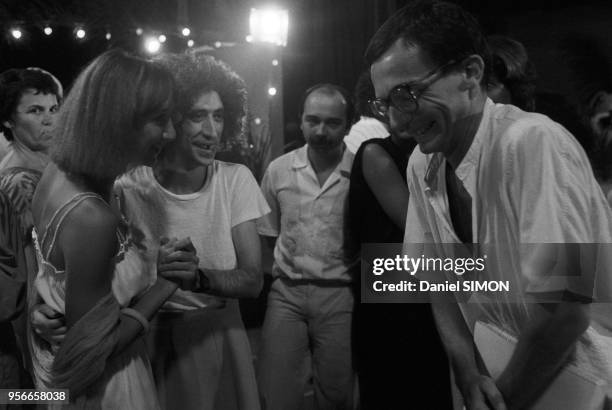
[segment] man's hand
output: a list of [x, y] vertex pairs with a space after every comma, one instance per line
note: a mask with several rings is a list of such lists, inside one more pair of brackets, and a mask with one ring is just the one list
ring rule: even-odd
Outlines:
[[194, 290], [196, 286], [198, 273], [197, 271], [199, 260], [196, 254], [195, 248], [189, 238], [184, 238], [179, 240], [175, 238], [162, 238], [158, 254], [157, 273], [162, 277], [178, 284], [181, 289], [186, 290]]
[[497, 387], [493, 379], [485, 375], [479, 374], [470, 378], [464, 385], [465, 386], [462, 392], [465, 403], [466, 410], [506, 410], [507, 408], [504, 402], [503, 397], [500, 391]]
[[35, 333], [52, 345], [59, 345], [64, 340], [67, 329], [64, 316], [60, 313], [54, 310], [49, 306], [45, 304], [40, 304], [33, 307], [30, 312], [30, 321]]

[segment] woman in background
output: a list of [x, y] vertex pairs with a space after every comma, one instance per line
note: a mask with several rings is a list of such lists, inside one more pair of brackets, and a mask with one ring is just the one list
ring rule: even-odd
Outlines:
[[[353, 339], [356, 371], [358, 375], [361, 409], [366, 410], [415, 408], [422, 409], [448, 409], [451, 405], [448, 361], [435, 327], [430, 305], [421, 303], [391, 304], [357, 303], [354, 310], [354, 322]], [[349, 220], [351, 237], [356, 243], [350, 244], [349, 249], [367, 243], [379, 243], [398, 244], [403, 242], [406, 219], [409, 195], [406, 179], [406, 169], [409, 158], [416, 145], [415, 139], [404, 139], [392, 134], [385, 138], [372, 138], [363, 142], [355, 155], [351, 173], [349, 193]], [[374, 98], [374, 89], [368, 76], [369, 91], [361, 93], [361, 102], [356, 106], [367, 108], [369, 114], [386, 121], [364, 102]], [[407, 401], [397, 401], [397, 391], [403, 391]], [[356, 294], [361, 294], [361, 280], [356, 280]], [[411, 355], [405, 352], [418, 352]]]
[[494, 102], [514, 105], [525, 111], [533, 112], [535, 108], [535, 89], [536, 71], [534, 65], [530, 62], [525, 47], [519, 42], [509, 37], [498, 35], [492, 35], [486, 38], [490, 48], [492, 60], [492, 67], [487, 85], [487, 94]]
[[47, 152], [51, 139], [56, 116], [61, 102], [63, 89], [59, 81], [51, 74], [39, 68], [28, 68], [24, 69], [9, 69], [0, 74], [0, 129], [9, 143], [7, 153], [0, 163], [0, 172], [13, 168], [24, 168], [36, 171], [40, 174], [49, 161]]
[[[3, 204], [0, 208], [0, 248], [4, 250], [4, 256], [0, 257], [5, 263], [0, 262], [0, 273], [9, 283], [3, 282], [1, 299], [10, 301], [9, 305], [2, 304], [0, 310], [10, 309], [12, 311], [0, 311], [0, 318], [4, 317], [0, 347], [0, 358], [5, 378], [13, 380], [11, 384], [12, 388], [30, 388], [31, 384], [24, 367], [30, 362], [27, 349], [20, 350], [17, 346], [26, 346], [25, 336], [26, 318], [23, 312], [27, 272], [37, 268], [30, 234], [32, 226], [31, 202], [34, 191], [44, 168], [48, 162], [47, 150], [56, 116], [62, 96], [62, 87], [58, 80], [48, 72], [37, 68], [27, 69], [10, 69], [0, 73], [0, 130], [4, 134], [0, 138], [6, 143], [5, 137], [10, 141], [0, 162], [0, 188]], [[12, 267], [9, 268], [8, 259], [12, 260]]]

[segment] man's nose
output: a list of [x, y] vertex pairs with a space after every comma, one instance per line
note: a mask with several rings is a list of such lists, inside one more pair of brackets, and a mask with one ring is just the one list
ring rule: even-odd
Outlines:
[[46, 126], [49, 126], [53, 124], [54, 116], [56, 114], [49, 112], [51, 111], [47, 111], [42, 114], [42, 124]]
[[210, 137], [217, 139], [218, 137], [218, 133], [217, 128], [215, 125], [215, 121], [210, 115], [203, 120], [202, 125], [202, 132], [205, 136]]
[[168, 121], [168, 123], [163, 132], [162, 135], [163, 140], [167, 142], [170, 142], [176, 139], [176, 132], [172, 121]]
[[388, 120], [390, 129], [396, 132], [400, 132], [408, 127], [414, 118], [414, 114], [407, 114], [402, 112], [398, 110], [394, 107], [390, 107], [388, 113]]
[[325, 135], [326, 133], [326, 127], [324, 123], [321, 123], [317, 125], [315, 129], [317, 135]]

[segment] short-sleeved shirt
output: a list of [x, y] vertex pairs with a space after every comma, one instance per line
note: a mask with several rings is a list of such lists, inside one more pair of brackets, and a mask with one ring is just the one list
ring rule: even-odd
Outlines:
[[[215, 161], [208, 167], [207, 180], [199, 191], [188, 194], [175, 194], [162, 187], [155, 178], [152, 169], [148, 167], [140, 167], [127, 174], [117, 181], [115, 188], [121, 205], [121, 209], [127, 220], [134, 243], [142, 249], [148, 259], [149, 273], [147, 279], [152, 283], [155, 279], [155, 269], [160, 237], [190, 238], [197, 252], [201, 269], [229, 270], [237, 268], [237, 257], [232, 238], [231, 229], [244, 222], [254, 220], [269, 212], [269, 208], [251, 172], [244, 165]], [[164, 306], [165, 310], [190, 310], [204, 307], [219, 303], [214, 296], [184, 291], [179, 288]]]
[[9, 148], [9, 143], [6, 139], [3, 133], [0, 132], [0, 162], [8, 152]]
[[[542, 115], [524, 112], [511, 105], [494, 104], [487, 98], [482, 119], [471, 146], [455, 172], [472, 199], [472, 224], [473, 242], [478, 244], [476, 248], [490, 253], [482, 279], [510, 280], [512, 286], [530, 293], [570, 291], [591, 301], [611, 302], [612, 291], [609, 267], [612, 236], [612, 213], [594, 176], [587, 157], [579, 144], [571, 134], [560, 125]], [[434, 252], [441, 257], [452, 257], [459, 239], [453, 228], [449, 210], [445, 176], [446, 161], [441, 153], [426, 155], [416, 148], [407, 167], [407, 178], [411, 198], [408, 209], [404, 242], [405, 250], [412, 244], [433, 243]], [[593, 243], [602, 244], [597, 258], [594, 262], [594, 280], [590, 282], [580, 275], [572, 276], [551, 274], [534, 269], [530, 263], [529, 252], [533, 244], [565, 244], [570, 243]], [[505, 303], [501, 296], [495, 303], [469, 304], [472, 308], [477, 305], [487, 318], [513, 334], [519, 335], [528, 315], [525, 304], [517, 303]], [[603, 303], [596, 307], [607, 309]], [[565, 248], [552, 246], [556, 250]]]
[[49, 157], [44, 153], [40, 151], [33, 151], [25, 145], [17, 140], [12, 140], [7, 145], [1, 160], [0, 161], [0, 172], [10, 168], [27, 168], [42, 173], [49, 162]]
[[[30, 270], [35, 267], [35, 260], [32, 252], [33, 248], [29, 247], [31, 243], [31, 231], [33, 224], [31, 209], [32, 197], [42, 174], [35, 170], [23, 168], [9, 168], [0, 171], [0, 227], [0, 290], [0, 311], [0, 320], [20, 311], [23, 306], [23, 299], [25, 299], [25, 285]], [[3, 309], [6, 305], [6, 301], [14, 302], [20, 301], [18, 309], [11, 313]]]
[[22, 261], [23, 248], [22, 243], [22, 234], [19, 228], [18, 218], [13, 209], [12, 204], [8, 196], [0, 188], [0, 217], [1, 221], [0, 230], [0, 290], [0, 325], [7, 323], [10, 328], [10, 320], [14, 319], [21, 311], [24, 305], [25, 299], [25, 287], [26, 279], [25, 272], [20, 272], [20, 261]]
[[274, 251], [273, 275], [287, 277], [300, 280], [330, 280], [348, 282], [352, 280], [351, 268], [355, 266], [356, 258], [352, 255], [345, 254], [348, 196], [350, 177], [353, 155], [346, 148], [340, 162], [322, 186], [319, 184], [316, 174], [307, 157], [307, 144], [278, 158], [269, 165], [262, 182], [262, 191], [272, 210], [268, 215], [258, 221], [258, 230], [261, 235], [278, 237]]
[[347, 148], [351, 153], [356, 154], [356, 153], [363, 142], [375, 138], [384, 138], [388, 136], [389, 132], [384, 124], [380, 121], [371, 117], [361, 116], [359, 121], [353, 124], [349, 132], [344, 138], [344, 142]]

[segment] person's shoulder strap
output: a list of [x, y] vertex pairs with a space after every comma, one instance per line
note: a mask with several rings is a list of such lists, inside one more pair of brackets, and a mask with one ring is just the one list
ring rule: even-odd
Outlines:
[[76, 194], [55, 211], [45, 228], [40, 245], [41, 251], [45, 250], [45, 244], [49, 236], [50, 229], [52, 232], [51, 240], [44, 255], [46, 261], [48, 260], [56, 239], [57, 235], [64, 220], [71, 211], [83, 201], [89, 198], [94, 198], [106, 203], [103, 198], [97, 194], [90, 192], [85, 192]]

